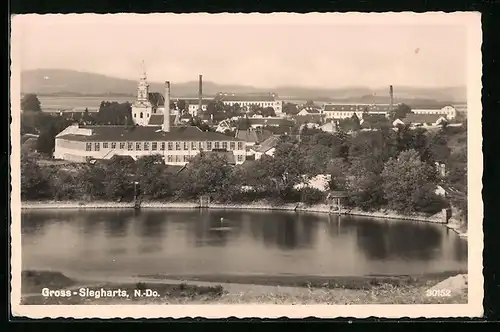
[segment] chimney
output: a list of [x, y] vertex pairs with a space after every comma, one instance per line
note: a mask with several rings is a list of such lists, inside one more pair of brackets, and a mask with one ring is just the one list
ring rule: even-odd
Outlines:
[[164, 111], [163, 128], [162, 128], [164, 132], [170, 132], [170, 83], [169, 81], [165, 81], [165, 92]]
[[393, 93], [393, 87], [391, 84], [389, 90], [390, 94], [390, 111], [394, 110], [393, 109], [393, 104], [394, 100]]
[[[203, 87], [202, 80], [202, 75], [199, 75], [199, 88], [198, 95], [199, 99], [198, 104], [198, 112], [202, 110], [202, 85]], [[196, 115], [198, 115], [196, 111], [195, 114]]]

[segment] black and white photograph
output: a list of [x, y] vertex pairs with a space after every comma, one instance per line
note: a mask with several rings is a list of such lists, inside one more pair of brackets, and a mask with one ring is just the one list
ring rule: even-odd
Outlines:
[[481, 317], [483, 292], [482, 261], [481, 42], [481, 16], [477, 13], [407, 13], [243, 14], [111, 14], [17, 15], [12, 17], [11, 45], [11, 226], [12, 314], [30, 317], [114, 318], [207, 317]]

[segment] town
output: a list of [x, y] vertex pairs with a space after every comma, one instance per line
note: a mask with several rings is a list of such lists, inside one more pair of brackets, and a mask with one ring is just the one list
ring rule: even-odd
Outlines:
[[38, 98], [32, 94], [24, 95], [22, 102], [23, 200], [48, 199], [65, 200], [156, 201], [196, 200], [206, 196], [215, 202], [252, 202], [264, 199], [281, 202], [301, 202], [310, 205], [334, 201], [335, 210], [351, 206], [367, 212], [387, 208], [404, 214], [415, 213], [439, 214], [445, 208], [455, 213], [445, 213], [447, 222], [451, 215], [465, 225], [466, 214], [466, 113], [449, 104], [426, 108], [395, 102], [393, 85], [387, 88], [387, 104], [316, 104], [312, 100], [298, 105], [283, 101], [275, 94], [239, 94], [220, 92], [213, 99], [203, 98], [203, 76], [199, 75], [198, 99], [171, 98], [171, 83], [166, 80], [164, 93], [150, 91], [145, 71], [138, 81], [136, 100], [132, 103], [103, 101], [97, 111], [60, 110], [55, 112], [43, 112]]

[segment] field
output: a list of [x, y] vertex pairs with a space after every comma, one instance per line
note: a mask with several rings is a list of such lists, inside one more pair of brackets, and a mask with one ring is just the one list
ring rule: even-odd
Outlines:
[[42, 110], [47, 111], [59, 110], [64, 109], [71, 109], [75, 108], [80, 109], [88, 108], [90, 111], [98, 109], [102, 101], [114, 101], [122, 103], [125, 102], [131, 102], [135, 99], [133, 97], [115, 96], [105, 96], [93, 97], [89, 96], [83, 97], [71, 97], [49, 96], [38, 96], [41, 103]]

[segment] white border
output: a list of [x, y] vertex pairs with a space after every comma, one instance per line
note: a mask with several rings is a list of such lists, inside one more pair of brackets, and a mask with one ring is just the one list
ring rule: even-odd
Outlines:
[[[11, 58], [11, 103], [12, 107], [11, 142], [12, 146], [11, 163], [12, 188], [11, 199], [11, 247], [12, 289], [11, 298], [13, 315], [34, 318], [57, 317], [88, 318], [174, 318], [193, 317], [224, 318], [233, 316], [238, 318], [251, 317], [271, 318], [284, 317], [294, 318], [315, 317], [324, 318], [347, 317], [365, 318], [373, 316], [391, 318], [409, 317], [413, 318], [424, 317], [480, 317], [483, 313], [483, 287], [482, 264], [483, 234], [482, 229], [483, 209], [481, 192], [482, 174], [481, 87], [482, 60], [481, 53], [482, 36], [480, 13], [405, 13], [325, 13], [293, 14], [284, 13], [266, 14], [147, 14], [149, 23], [153, 24], [160, 19], [162, 23], [175, 24], [275, 24], [372, 25], [413, 25], [418, 24], [461, 25], [467, 27], [467, 59], [468, 71], [467, 75], [468, 119], [468, 202], [469, 206], [468, 265], [468, 304], [452, 305], [441, 304], [435, 305], [259, 305], [116, 305], [103, 306], [91, 305], [74, 305], [48, 306], [20, 305], [21, 244], [20, 207], [20, 119], [18, 115], [20, 108], [20, 67], [18, 55], [21, 51], [17, 42], [22, 36], [21, 25], [25, 26], [27, 21], [35, 22], [41, 15], [31, 14], [12, 17]], [[63, 17], [73, 22], [104, 19], [109, 22], [109, 16], [113, 15], [113, 22], [130, 24], [134, 16], [143, 14], [70, 14]]]

